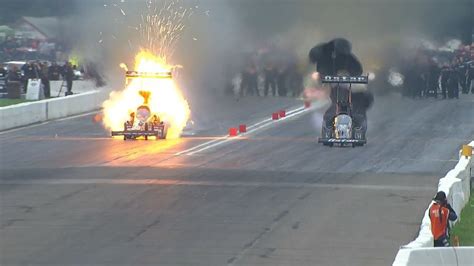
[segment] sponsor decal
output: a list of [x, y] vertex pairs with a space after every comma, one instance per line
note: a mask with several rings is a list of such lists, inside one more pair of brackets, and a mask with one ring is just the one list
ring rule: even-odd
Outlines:
[[352, 139], [329, 139], [326, 141], [331, 142], [349, 143], [353, 143], [360, 142], [360, 140]]

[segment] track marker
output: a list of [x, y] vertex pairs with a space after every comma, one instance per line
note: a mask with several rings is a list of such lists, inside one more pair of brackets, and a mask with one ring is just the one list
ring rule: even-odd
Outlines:
[[[204, 145], [199, 148], [195, 149], [193, 149], [190, 151], [181, 152], [180, 154], [193, 155], [197, 153], [202, 152], [211, 148], [213, 148], [229, 142], [234, 140], [236, 139], [230, 138], [226, 138], [215, 142], [208, 145]], [[251, 127], [253, 128], [245, 133], [241, 134], [241, 136], [246, 136], [269, 126], [274, 125], [274, 123], [268, 122], [259, 125], [255, 127]], [[284, 118], [278, 120], [278, 122], [281, 121], [297, 116], [308, 111], [308, 109], [301, 108], [297, 108], [292, 112]]]
[[273, 114], [272, 112], [272, 120], [279, 120], [280, 116], [279, 118], [279, 113], [278, 112], [274, 112]]
[[[195, 146], [177, 153], [175, 155], [179, 156], [184, 154], [191, 155], [190, 153], [201, 148], [204, 148], [208, 146], [211, 146], [217, 143], [223, 142], [225, 143], [228, 139], [229, 141], [229, 137], [228, 135], [224, 135], [215, 139]], [[248, 131], [241, 135], [245, 135], [253, 132], [262, 128], [261, 126], [269, 123], [273, 121], [272, 118], [268, 118], [246, 127], [247, 130]], [[299, 112], [306, 109], [303, 107], [298, 107], [287, 112], [287, 117], [284, 118], [286, 118], [290, 115]]]
[[238, 131], [237, 128], [229, 128], [229, 135], [230, 137], [234, 137], [238, 135]]

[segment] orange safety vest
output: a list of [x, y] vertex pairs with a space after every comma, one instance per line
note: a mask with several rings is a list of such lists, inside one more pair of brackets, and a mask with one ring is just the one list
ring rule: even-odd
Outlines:
[[434, 239], [436, 240], [442, 237], [446, 236], [447, 225], [448, 221], [449, 213], [449, 209], [445, 207], [443, 207], [437, 203], [433, 203], [429, 210], [429, 215], [431, 223], [431, 229]]

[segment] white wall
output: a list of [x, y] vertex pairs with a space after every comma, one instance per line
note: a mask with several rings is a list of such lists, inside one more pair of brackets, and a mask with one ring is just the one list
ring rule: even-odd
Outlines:
[[0, 130], [3, 130], [11, 128], [17, 127], [47, 120], [46, 115], [46, 104], [38, 104], [35, 102], [30, 103], [24, 103], [0, 108]]
[[395, 266], [408, 265], [425, 266], [452, 266], [456, 265], [461, 266], [471, 266], [474, 264], [473, 257], [474, 251], [474, 247], [440, 247], [436, 248], [407, 248], [399, 250], [400, 259], [393, 264]]
[[100, 109], [103, 101], [107, 99], [109, 92], [106, 88], [100, 90], [96, 90], [64, 97], [19, 104], [0, 108], [0, 131], [31, 124], [78, 114]]
[[46, 101], [47, 107], [47, 120], [55, 119], [69, 116], [94, 110], [100, 108], [106, 94], [99, 91], [91, 91], [89, 92], [83, 93], [70, 96], [52, 99]]

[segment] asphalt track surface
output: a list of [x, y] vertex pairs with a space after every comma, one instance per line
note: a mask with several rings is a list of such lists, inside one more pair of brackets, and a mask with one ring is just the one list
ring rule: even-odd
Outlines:
[[321, 113], [313, 110], [267, 126], [240, 138], [191, 154], [186, 150], [210, 141], [224, 142], [218, 138], [226, 132], [228, 126], [242, 122], [253, 123], [268, 117], [275, 109], [301, 106], [301, 102], [289, 99], [225, 99], [201, 104], [193, 133], [179, 140], [157, 141], [124, 141], [110, 138], [100, 124], [93, 123], [90, 115], [0, 133], [1, 157], [0, 200], [0, 265], [289, 265], [390, 265], [399, 247], [415, 238], [423, 212], [435, 192], [438, 179], [455, 165], [459, 146], [474, 138], [474, 97], [462, 95], [460, 100], [421, 100], [403, 99], [397, 96], [378, 97], [369, 114], [368, 146], [357, 148], [324, 147], [316, 142]]

